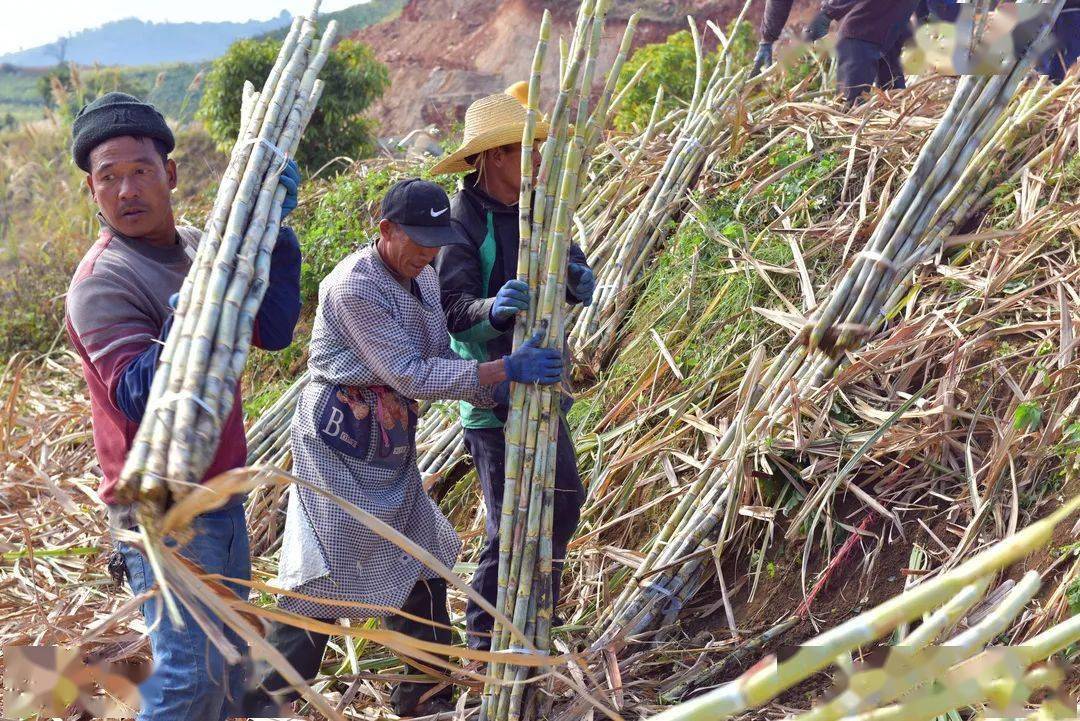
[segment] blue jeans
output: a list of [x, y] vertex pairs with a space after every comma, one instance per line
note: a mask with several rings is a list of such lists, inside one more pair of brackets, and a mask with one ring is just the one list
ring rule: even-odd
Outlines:
[[[141, 707], [138, 721], [213, 721], [241, 715], [233, 712], [243, 698], [247, 665], [227, 666], [220, 654], [190, 614], [182, 609], [185, 624], [182, 628], [173, 626], [158, 596], [143, 603], [141, 610], [149, 630], [154, 664], [152, 675], [140, 685]], [[249, 544], [243, 505], [236, 505], [200, 516], [193, 521], [193, 538], [180, 552], [207, 573], [216, 573], [231, 578], [249, 580], [251, 575]], [[128, 544], [118, 541], [117, 548], [125, 558], [132, 593], [138, 594], [152, 587], [156, 581], [149, 563], [143, 553]], [[232, 631], [219, 622], [224, 635], [245, 655], [248, 646]], [[226, 583], [240, 598], [247, 599], [249, 589], [241, 584]], [[216, 620], [212, 613], [205, 611], [210, 618]]]

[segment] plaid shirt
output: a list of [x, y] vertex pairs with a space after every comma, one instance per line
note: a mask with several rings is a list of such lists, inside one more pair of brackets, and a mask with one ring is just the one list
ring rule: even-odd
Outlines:
[[[375, 515], [452, 568], [461, 546], [454, 529], [423, 490], [416, 460], [414, 421], [403, 454], [378, 459], [373, 451], [386, 436], [385, 427], [371, 421], [369, 438], [346, 438], [359, 446], [355, 454], [327, 442], [327, 429], [339, 427], [340, 414], [332, 416], [334, 402], [347, 400], [357, 418], [381, 418], [387, 404], [397, 409], [407, 408], [416, 400], [455, 399], [491, 407], [493, 388], [479, 385], [478, 362], [463, 360], [451, 351], [436, 273], [428, 266], [414, 282], [412, 293], [404, 289], [385, 267], [373, 245], [347, 256], [323, 282], [312, 336], [309, 366], [312, 380], [302, 393], [290, 430], [295, 475]], [[277, 583], [283, 588], [329, 600], [347, 600], [399, 608], [417, 580], [437, 577], [407, 552], [368, 529], [333, 502], [307, 489], [291, 488]], [[331, 618], [375, 616], [372, 612], [282, 597], [281, 608], [311, 617]]]

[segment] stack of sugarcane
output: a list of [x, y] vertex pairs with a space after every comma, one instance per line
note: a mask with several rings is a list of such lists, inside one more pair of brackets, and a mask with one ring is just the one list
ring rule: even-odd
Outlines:
[[[532, 153], [523, 152], [519, 216], [520, 238], [517, 277], [530, 285], [532, 302], [525, 318], [519, 318], [515, 328], [514, 348], [539, 333], [547, 347], [562, 348], [564, 336], [566, 264], [573, 218], [588, 163], [605, 125], [616, 81], [627, 54], [637, 18], [631, 17], [620, 49], [598, 101], [590, 108], [591, 92], [609, 0], [582, 0], [570, 44], [561, 45], [560, 88], [550, 115], [550, 132], [543, 148], [534, 195]], [[521, 631], [536, 653], [549, 652], [552, 611], [552, 537], [555, 462], [560, 416], [558, 388], [513, 384], [506, 428], [506, 482], [501, 516], [498, 609]], [[509, 664], [491, 663], [480, 712], [482, 721], [535, 718], [542, 703], [538, 693], [525, 694], [529, 669]], [[527, 120], [522, 139], [523, 148], [533, 148], [539, 118], [540, 77], [550, 35], [551, 15], [545, 11], [529, 84]], [[495, 653], [512, 650], [510, 629], [496, 623], [490, 646]]]
[[268, 465], [284, 468], [288, 461], [290, 451], [289, 438], [289, 430], [299, 397], [310, 380], [310, 373], [305, 371], [258, 419], [247, 431], [248, 466], [257, 466]]
[[[254, 467], [270, 467], [288, 471], [291, 466], [290, 426], [301, 393], [310, 380], [310, 373], [305, 371], [258, 419], [247, 431], [248, 458], [247, 465]], [[284, 487], [276, 484], [266, 484], [258, 487], [248, 496], [247, 505], [251, 553], [256, 556], [273, 551], [279, 542], [285, 519], [286, 492]]]
[[233, 409], [236, 387], [249, 353], [255, 316], [265, 293], [271, 254], [279, 232], [280, 209], [286, 192], [278, 181], [286, 159], [293, 154], [323, 90], [318, 77], [332, 44], [336, 24], [331, 22], [319, 43], [315, 40], [318, 0], [310, 16], [295, 19], [260, 93], [246, 83], [243, 97], [240, 131], [195, 259], [181, 291], [173, 328], [163, 351], [146, 412], [126, 462], [117, 493], [124, 502], [139, 501], [149, 513], [164, 507], [169, 497], [182, 498], [201, 480], [216, 453], [221, 427]]
[[417, 428], [417, 465], [426, 487], [435, 483], [466, 456], [463, 435], [455, 411], [449, 408], [432, 406], [424, 415]]
[[[929, 721], [961, 708], [985, 704], [1012, 717], [1041, 718], [1075, 718], [1076, 708], [1063, 705], [1064, 696], [1046, 698], [1042, 716], [1028, 716], [1024, 706], [1037, 692], [1062, 688], [1066, 670], [1040, 663], [1080, 641], [1080, 615], [1075, 615], [1015, 647], [985, 647], [1006, 630], [1042, 586], [1039, 572], [1030, 571], [987, 610], [973, 609], [999, 572], [1050, 543], [1056, 526], [1065, 525], [1080, 506], [1080, 496], [1076, 496], [1051, 516], [996, 544], [958, 567], [901, 594], [800, 645], [798, 651], [780, 663], [775, 658], [757, 664], [739, 678], [711, 692], [654, 716], [655, 721], [719, 721], [765, 705], [790, 688], [833, 665], [849, 676], [840, 693], [828, 701], [793, 718], [799, 721], [838, 721], [843, 718], [864, 721]], [[916, 620], [922, 622], [894, 645], [884, 666], [854, 668], [851, 654]], [[967, 616], [968, 627], [937, 646], [932, 643]]]
[[[674, 142], [662, 168], [645, 195], [632, 209], [626, 208], [607, 229], [603, 243], [590, 249], [590, 262], [597, 271], [597, 290], [592, 304], [577, 315], [570, 337], [571, 347], [579, 354], [588, 355], [590, 351], [601, 353], [607, 348], [633, 300], [626, 290], [634, 284], [657, 246], [670, 230], [667, 223], [681, 212], [690, 190], [695, 184], [711, 151], [719, 144], [728, 129], [731, 107], [742, 95], [747, 68], [729, 74], [730, 65], [722, 61], [732, 44], [725, 45], [708, 81], [704, 83], [702, 43], [695, 24], [690, 23], [697, 59], [694, 94], [674, 133]], [[661, 87], [638, 152], [649, 143], [660, 121], [657, 114], [663, 99]], [[748, 2], [743, 8], [744, 16], [749, 6]]]
[[[802, 334], [797, 335], [758, 377], [759, 367], [746, 375], [739, 397], [739, 410], [706, 461], [705, 470], [682, 497], [621, 595], [603, 616], [594, 648], [602, 648], [637, 632], [668, 626], [702, 583], [711, 557], [720, 558], [734, 528], [746, 474], [745, 455], [788, 422], [799, 399], [812, 397], [838, 369], [847, 351], [864, 342], [884, 321], [886, 312], [904, 297], [913, 267], [940, 250], [942, 243], [981, 198], [994, 170], [994, 155], [1008, 145], [1013, 134], [1042, 107], [1034, 91], [1017, 98], [1019, 88], [1034, 63], [1034, 51], [1023, 57], [1011, 60], [1001, 75], [962, 78], [942, 120], [922, 149], [908, 179], [884, 215], [868, 243], [825, 302], [813, 314]], [[822, 504], [809, 502], [792, 522], [794, 529], [806, 522], [812, 530], [819, 520]], [[1052, 3], [1036, 44], [1047, 35], [1063, 3]], [[836, 479], [813, 490], [814, 497], [831, 495]], [[700, 552], [711, 545], [712, 553]]]

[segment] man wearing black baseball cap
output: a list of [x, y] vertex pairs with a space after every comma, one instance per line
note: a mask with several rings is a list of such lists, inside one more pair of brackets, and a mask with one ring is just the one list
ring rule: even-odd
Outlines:
[[[494, 407], [496, 396], [505, 398], [508, 382], [555, 384], [561, 377], [564, 362], [558, 350], [538, 348], [538, 337], [511, 354], [486, 362], [462, 359], [451, 350], [436, 273], [430, 264], [441, 247], [468, 242], [451, 228], [449, 198], [439, 186], [416, 178], [395, 184], [384, 197], [377, 241], [349, 255], [321, 283], [309, 359], [311, 378], [298, 403], [290, 432], [295, 476], [374, 515], [451, 569], [461, 545], [450, 523], [424, 491], [416, 461], [415, 434], [418, 400], [466, 400], [480, 407]], [[340, 618], [361, 619], [385, 615], [384, 627], [423, 640], [447, 645], [451, 642], [445, 580], [411, 554], [356, 520], [335, 502], [308, 487], [292, 487], [279, 565], [278, 587], [300, 596], [281, 596], [281, 609], [324, 623], [322, 633], [276, 624], [268, 639], [306, 679], [316, 677], [333, 624]], [[409, 680], [396, 687], [391, 698], [399, 716], [413, 716], [452, 710], [450, 687], [431, 695], [431, 681]], [[281, 675], [271, 671], [243, 705], [249, 716], [276, 715], [280, 703], [296, 699]]]

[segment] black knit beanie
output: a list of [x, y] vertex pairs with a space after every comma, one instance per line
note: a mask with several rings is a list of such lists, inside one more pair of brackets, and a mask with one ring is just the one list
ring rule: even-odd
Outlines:
[[89, 155], [95, 147], [110, 139], [123, 136], [146, 137], [162, 141], [166, 148], [166, 152], [171, 152], [175, 146], [175, 139], [163, 116], [153, 105], [143, 102], [131, 95], [119, 92], [109, 92], [83, 107], [74, 120], [72, 132], [72, 155], [76, 166], [89, 173]]

